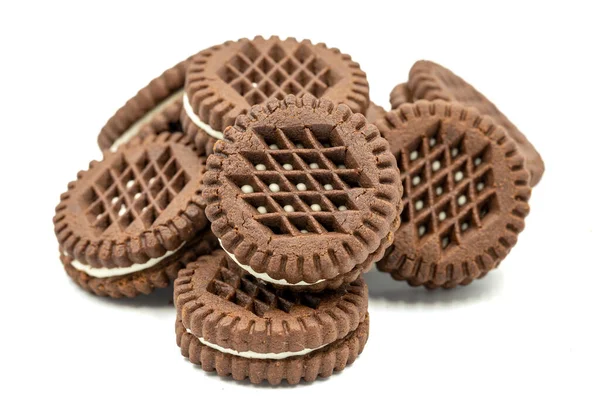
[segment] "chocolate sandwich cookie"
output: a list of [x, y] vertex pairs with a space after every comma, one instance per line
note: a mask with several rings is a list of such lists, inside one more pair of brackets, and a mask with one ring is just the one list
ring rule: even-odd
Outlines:
[[102, 129], [98, 137], [98, 143], [101, 149], [115, 151], [120, 146], [139, 134], [143, 137], [149, 133], [145, 129], [150, 123], [152, 131], [161, 132], [168, 130], [175, 131], [181, 131], [179, 120], [182, 107], [183, 89], [185, 81], [185, 73], [190, 61], [188, 58], [167, 70], [158, 77], [152, 80], [147, 86], [142, 89], [112, 116]]
[[335, 103], [346, 103], [353, 112], [365, 113], [369, 105], [369, 91], [366, 75], [351, 57], [335, 48], [328, 48], [322, 43], [314, 44], [307, 40], [299, 41], [293, 38], [283, 40], [275, 36], [268, 39], [259, 36], [251, 40], [245, 39], [216, 46], [193, 57], [188, 70], [185, 86], [184, 111], [181, 118], [186, 132], [199, 146], [210, 150], [216, 140], [223, 137], [223, 130], [234, 123], [236, 116], [247, 112], [254, 105], [264, 104], [270, 98], [283, 99], [286, 94], [302, 95], [306, 93], [319, 97], [327, 97]]
[[59, 242], [61, 257], [68, 274], [81, 286], [97, 294], [114, 297], [129, 296], [150, 292], [153, 288], [165, 286], [185, 261], [214, 247], [215, 240], [209, 235], [197, 234], [208, 225], [200, 201], [200, 186], [205, 169], [205, 159], [198, 156], [195, 149], [182, 133], [165, 133], [144, 138], [137, 137], [114, 152], [106, 151], [102, 161], [92, 161], [88, 170], [78, 173], [77, 180], [68, 184], [68, 191], [62, 195], [54, 218], [55, 232]]
[[448, 288], [467, 284], [496, 267], [516, 243], [518, 234], [524, 229], [524, 220], [529, 211], [528, 201], [530, 196], [529, 174], [524, 165], [524, 159], [518, 147], [502, 126], [490, 117], [481, 115], [475, 108], [468, 108], [457, 103], [419, 101], [413, 104], [404, 104], [377, 123], [382, 135], [389, 140], [401, 171], [404, 190], [400, 229], [395, 232], [394, 244], [388, 248], [384, 257], [377, 265], [381, 271], [388, 272], [396, 279], [405, 280], [412, 285], [424, 285], [429, 288], [443, 287]]
[[317, 291], [326, 288], [335, 288], [354, 279], [382, 256], [383, 250], [389, 246], [399, 222], [402, 188], [395, 158], [389, 150], [389, 144], [361, 114], [353, 114], [349, 107], [307, 95], [300, 98], [289, 94], [284, 100], [271, 100], [264, 106], [254, 106], [247, 115], [242, 115], [225, 132], [225, 140], [216, 142], [214, 154], [209, 157], [202, 195], [207, 204], [206, 213], [222, 246], [242, 268], [264, 281], [293, 290]]
[[297, 384], [301, 379], [310, 382], [320, 377], [326, 377], [352, 363], [362, 351], [368, 338], [369, 327], [367, 286], [361, 278], [336, 290], [319, 293], [300, 293], [275, 289], [270, 285], [264, 283], [240, 268], [223, 251], [219, 250], [210, 255], [203, 256], [180, 271], [175, 283], [174, 300], [177, 309], [176, 330], [177, 343], [183, 355], [206, 371], [215, 371], [221, 376], [230, 376], [237, 381], [247, 379], [256, 384], [265, 380], [274, 385], [286, 381], [291, 384]]
[[401, 105], [406, 103], [410, 103], [414, 100], [412, 94], [409, 89], [407, 82], [396, 85], [390, 93], [390, 102], [392, 109], [396, 109]]
[[418, 61], [413, 66], [409, 74], [408, 86], [415, 99], [454, 101], [477, 108], [480, 113], [490, 116], [507, 131], [508, 135], [514, 140], [525, 158], [525, 165], [531, 176], [531, 185], [534, 186], [540, 181], [545, 169], [543, 160], [535, 148], [510, 120], [489, 100], [472, 86], [449, 70], [435, 63], [428, 61]]

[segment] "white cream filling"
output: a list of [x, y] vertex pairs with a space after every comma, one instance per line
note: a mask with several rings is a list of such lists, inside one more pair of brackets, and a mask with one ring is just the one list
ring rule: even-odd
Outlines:
[[[80, 262], [74, 259], [71, 261], [71, 265], [76, 269], [96, 278], [107, 278], [117, 276], [121, 276], [133, 273], [153, 267], [161, 261], [172, 255], [184, 246], [185, 242], [176, 249], [171, 251], [167, 251], [163, 256], [157, 258], [153, 258], [142, 264], [133, 264], [129, 267], [109, 268], [104, 267], [96, 268]], [[65, 252], [64, 254], [68, 256]]]
[[200, 119], [198, 115], [196, 115], [189, 101], [187, 94], [184, 93], [183, 98], [183, 106], [185, 111], [187, 115], [194, 124], [199, 128], [205, 132], [212, 137], [218, 139], [223, 139], [223, 133], [219, 131], [215, 130], [208, 124], [204, 122]]
[[[269, 353], [259, 353], [251, 351], [238, 351], [220, 346], [207, 341], [203, 338], [194, 335], [201, 343], [220, 352], [251, 359], [270, 359], [279, 360], [291, 357], [305, 355], [311, 352], [321, 349], [329, 344], [325, 344], [316, 348], [306, 348], [302, 350], [293, 352]], [[187, 333], [193, 334], [190, 330], [186, 328]]]
[[307, 286], [317, 284], [321, 282], [325, 281], [325, 279], [321, 279], [313, 283], [309, 283], [304, 281], [300, 281], [296, 283], [291, 283], [284, 279], [277, 279], [271, 278], [268, 274], [264, 273], [260, 273], [253, 270], [250, 266], [240, 263], [237, 259], [234, 254], [230, 253], [228, 250], [223, 247], [221, 239], [219, 239], [219, 243], [225, 252], [243, 269], [252, 275], [264, 281], [275, 284], [287, 286]]
[[160, 103], [149, 112], [136, 122], [119, 137], [115, 141], [110, 148], [110, 152], [116, 152], [119, 147], [123, 144], [128, 142], [138, 133], [142, 126], [149, 122], [156, 114], [161, 112], [180, 97], [183, 91], [182, 88], [168, 97]]

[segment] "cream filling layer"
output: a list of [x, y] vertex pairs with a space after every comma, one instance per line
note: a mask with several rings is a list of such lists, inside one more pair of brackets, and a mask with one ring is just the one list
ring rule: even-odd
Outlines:
[[220, 352], [251, 359], [268, 359], [279, 360], [291, 357], [305, 355], [322, 348], [328, 345], [329, 343], [323, 345], [316, 348], [306, 348], [299, 351], [292, 352], [270, 353], [259, 353], [251, 351], [239, 351], [228, 348], [225, 348], [207, 341], [204, 338], [196, 336], [186, 327], [186, 332], [193, 335], [195, 337], [203, 344]]
[[317, 284], [321, 282], [325, 281], [325, 279], [321, 279], [313, 283], [309, 283], [304, 281], [300, 281], [296, 283], [291, 283], [284, 279], [275, 279], [271, 277], [265, 273], [260, 273], [253, 270], [250, 266], [243, 264], [237, 260], [234, 254], [230, 253], [228, 250], [223, 247], [221, 239], [218, 239], [220, 244], [223, 249], [229, 256], [233, 260], [243, 269], [255, 277], [267, 282], [276, 284], [284, 286], [308, 286]]
[[223, 133], [219, 131], [215, 130], [208, 124], [204, 122], [200, 119], [198, 115], [196, 115], [189, 101], [187, 94], [184, 93], [183, 98], [183, 106], [185, 111], [187, 115], [194, 124], [199, 128], [215, 139], [223, 139]]
[[98, 268], [90, 266], [74, 259], [71, 261], [71, 265], [76, 269], [96, 278], [106, 278], [125, 275], [151, 268], [163, 260], [172, 255], [182, 248], [185, 244], [185, 241], [176, 249], [171, 251], [167, 251], [164, 255], [157, 258], [153, 258], [142, 264], [133, 264], [128, 267], [110, 268], [102, 267]]
[[115, 141], [110, 148], [110, 152], [116, 152], [119, 147], [123, 144], [128, 142], [140, 131], [141, 127], [147, 123], [157, 114], [161, 112], [180, 97], [183, 93], [183, 89], [181, 89], [171, 95], [161, 102], [145, 115], [136, 122], [119, 137]]

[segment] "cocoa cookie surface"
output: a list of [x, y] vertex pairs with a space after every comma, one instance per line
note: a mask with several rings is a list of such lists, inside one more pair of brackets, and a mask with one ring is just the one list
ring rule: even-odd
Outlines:
[[386, 110], [382, 107], [372, 102], [370, 102], [370, 104], [368, 108], [364, 114], [368, 122], [373, 123], [384, 116], [386, 114]]
[[411, 92], [408, 86], [408, 83], [404, 82], [399, 84], [394, 87], [390, 94], [390, 102], [392, 109], [396, 109], [401, 105], [406, 103], [410, 103], [414, 100]]
[[[333, 287], [356, 277], [355, 268], [367, 268], [363, 263], [376, 261], [372, 256], [388, 245], [392, 233], [397, 227], [402, 188], [395, 158], [389, 150], [389, 144], [361, 114], [355, 114], [345, 105], [334, 106], [332, 102], [306, 95], [301, 98], [289, 95], [282, 101], [273, 100], [262, 106], [256, 106], [236, 120], [236, 124], [225, 131], [225, 140], [216, 142], [214, 154], [209, 157], [203, 196], [207, 204], [206, 212], [215, 234], [220, 240], [223, 248], [245, 269], [256, 276], [273, 284], [288, 286], [303, 290], [320, 290], [324, 287]], [[339, 279], [346, 274], [349, 279]]]
[[205, 159], [198, 156], [194, 148], [182, 134], [164, 133], [143, 138], [137, 137], [114, 152], [107, 151], [102, 161], [90, 163], [90, 169], [78, 173], [77, 180], [68, 184], [68, 191], [62, 195], [54, 219], [55, 231], [64, 263], [92, 277], [99, 278], [108, 278], [127, 275], [151, 268], [175, 255], [194, 242], [197, 232], [203, 229], [207, 222], [200, 204], [199, 188], [205, 168]]
[[543, 160], [535, 148], [511, 121], [489, 100], [472, 86], [449, 70], [435, 63], [428, 61], [418, 61], [413, 66], [409, 74], [408, 86], [415, 99], [454, 101], [474, 107], [482, 114], [490, 116], [507, 131], [509, 135], [516, 143], [525, 158], [525, 166], [530, 173], [532, 187], [540, 181], [545, 169]]
[[139, 134], [143, 137], [148, 136], [147, 124], [152, 125], [150, 129], [159, 132], [171, 130], [164, 126], [166, 121], [171, 122], [175, 114], [179, 118], [182, 102], [185, 73], [191, 59], [187, 59], [164, 71], [159, 77], [152, 80], [147, 86], [143, 88], [113, 115], [101, 130], [98, 136], [98, 143], [101, 149], [116, 151], [122, 144], [126, 143]]
[[366, 75], [354, 61], [347, 55], [334, 48], [328, 48], [322, 43], [314, 44], [307, 40], [299, 41], [293, 38], [283, 40], [275, 36], [268, 39], [259, 36], [251, 40], [245, 39], [216, 46], [193, 57], [186, 77], [184, 104], [185, 114], [181, 115], [185, 126], [190, 126], [186, 132], [195, 139], [195, 135], [209, 134], [213, 139], [221, 139], [223, 130], [234, 123], [236, 116], [247, 112], [254, 105], [264, 104], [270, 98], [283, 99], [286, 94], [302, 95], [306, 93], [319, 97], [327, 97], [337, 104], [345, 103], [355, 112], [364, 113], [369, 105], [368, 85]]
[[524, 219], [529, 211], [528, 201], [530, 196], [529, 175], [518, 147], [502, 127], [489, 117], [481, 115], [475, 108], [468, 108], [456, 103], [418, 101], [413, 104], [402, 105], [377, 123], [383, 136], [390, 141], [391, 150], [397, 157], [404, 187], [402, 220], [400, 228], [395, 234], [394, 242], [377, 266], [381, 271], [388, 272], [396, 279], [405, 280], [412, 285], [424, 285], [430, 288], [443, 286], [447, 288], [469, 283], [497, 266], [515, 244], [519, 233], [524, 229]]
[[237, 380], [250, 379], [254, 384], [266, 380], [273, 385], [285, 380], [296, 384], [302, 379], [313, 381], [319, 376], [325, 377], [353, 362], [364, 346], [368, 336], [367, 287], [361, 278], [336, 290], [317, 293], [300, 293], [274, 289], [243, 270], [220, 249], [191, 263], [181, 271], [175, 282], [174, 299], [177, 310], [176, 330], [177, 340], [183, 355], [207, 371], [215, 371], [222, 376], [230, 375]]

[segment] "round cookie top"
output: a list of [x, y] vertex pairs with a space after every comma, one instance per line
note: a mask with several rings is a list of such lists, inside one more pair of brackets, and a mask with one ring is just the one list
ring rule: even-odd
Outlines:
[[333, 102], [307, 95], [300, 98], [288, 94], [283, 101], [272, 100], [264, 106], [256, 106], [236, 120], [236, 125], [225, 130], [225, 140], [216, 142], [214, 154], [209, 157], [203, 197], [207, 203], [206, 214], [213, 223], [212, 228], [225, 250], [234, 255], [239, 263], [277, 283], [306, 285], [333, 278], [349, 271], [375, 251], [397, 221], [402, 191], [396, 160], [389, 150], [389, 145], [374, 125], [368, 124], [364, 116], [354, 113], [345, 105], [334, 106]]
[[518, 233], [524, 228], [524, 219], [529, 210], [528, 201], [530, 196], [529, 175], [524, 166], [523, 157], [504, 129], [487, 116], [482, 116], [475, 108], [468, 108], [456, 103], [418, 101], [413, 104], [402, 105], [377, 123], [382, 135], [389, 140], [392, 151], [397, 157], [404, 189], [400, 229], [395, 234], [394, 242], [382, 260], [377, 264], [379, 268], [414, 284], [426, 284], [430, 286], [458, 283], [474, 278], [494, 267], [508, 252], [516, 242]]
[[326, 291], [319, 293], [300, 293], [274, 289], [241, 269], [221, 249], [188, 264], [186, 269], [180, 271], [174, 287], [174, 298], [178, 318], [192, 334], [211, 344], [240, 352], [272, 353], [293, 352], [322, 347], [344, 337], [355, 330], [365, 318], [367, 312], [368, 298], [367, 286], [361, 278], [334, 291]]
[[508, 134], [516, 143], [525, 158], [526, 169], [530, 172], [532, 187], [540, 181], [545, 169], [543, 160], [535, 148], [510, 120], [490, 101], [486, 97], [465, 81], [446, 68], [433, 62], [423, 60], [415, 63], [411, 69], [409, 75], [408, 88], [415, 100], [422, 99], [431, 101], [435, 100], [454, 101], [476, 108], [481, 114], [490, 116], [505, 129]]
[[55, 231], [62, 252], [91, 267], [116, 268], [146, 262], [150, 259], [163, 256], [166, 252], [176, 250], [207, 224], [200, 203], [200, 186], [205, 167], [205, 159], [197, 156], [194, 148], [181, 133], [164, 133], [159, 135], [151, 135], [143, 139], [139, 137], [120, 147], [117, 152], [105, 152], [103, 160], [91, 162], [88, 170], [79, 172], [76, 181], [69, 183], [67, 192], [63, 193], [54, 218]]
[[194, 56], [187, 72], [184, 105], [187, 100], [191, 119], [198, 119], [209, 126], [205, 131], [211, 134], [212, 130], [220, 132], [234, 123], [237, 116], [248, 111], [253, 105], [264, 104], [268, 98], [283, 99], [286, 94], [300, 95], [308, 93], [318, 97], [327, 97], [337, 104], [342, 103], [346, 104], [355, 112], [365, 112], [369, 104], [369, 91], [366, 75], [360, 68], [358, 63], [352, 61], [351, 57], [335, 48], [328, 48], [322, 43], [314, 44], [307, 40], [299, 41], [293, 38], [281, 39], [275, 36], [268, 39], [258, 36], [251, 40], [245, 38], [235, 42], [227, 42]]

